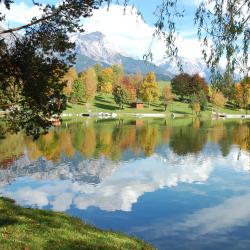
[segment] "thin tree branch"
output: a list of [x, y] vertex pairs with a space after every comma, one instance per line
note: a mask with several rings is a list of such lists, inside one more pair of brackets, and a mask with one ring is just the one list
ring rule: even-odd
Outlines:
[[53, 17], [58, 13], [51, 15], [43, 17], [27, 24], [25, 25], [20, 26], [15, 28], [8, 29], [6, 30], [0, 31], [0, 35], [8, 33], [12, 33], [18, 31], [29, 27], [41, 22], [51, 18]]

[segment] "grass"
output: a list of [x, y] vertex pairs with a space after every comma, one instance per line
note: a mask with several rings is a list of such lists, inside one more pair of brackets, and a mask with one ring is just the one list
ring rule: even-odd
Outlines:
[[34, 209], [23, 208], [15, 204], [12, 200], [4, 198], [0, 198], [0, 250], [20, 250], [18, 249], [26, 250], [40, 249], [57, 250], [57, 249], [64, 250], [71, 249], [69, 250], [92, 249], [104, 250], [120, 249], [149, 250], [153, 248], [140, 240], [117, 233], [109, 231], [103, 231], [89, 225], [85, 224], [78, 219], [70, 217], [62, 213], [59, 213]]
[[[115, 103], [112, 95], [97, 95], [93, 102], [87, 105], [69, 104], [67, 108], [64, 112], [64, 114], [70, 114], [75, 115], [83, 113], [87, 113], [92, 112], [92, 113], [103, 112], [113, 112], [117, 113], [122, 116], [123, 115], [127, 115], [135, 113], [160, 113], [165, 114], [170, 116], [171, 113], [183, 114], [188, 116], [192, 116], [192, 111], [189, 107], [189, 104], [183, 102], [175, 101], [168, 106], [165, 112], [163, 105], [159, 102], [154, 103], [149, 106], [149, 108], [147, 104], [144, 104], [144, 108], [139, 110], [134, 108], [131, 108], [130, 105], [124, 105], [124, 109], [120, 110], [117, 104]], [[224, 108], [220, 108], [215, 110], [222, 113], [233, 114], [245, 114], [245, 111], [241, 111], [234, 109], [228, 105]], [[210, 117], [212, 111], [212, 107], [213, 106], [209, 105], [206, 111], [202, 112], [202, 116], [206, 117]], [[162, 85], [167, 83], [163, 82]]]

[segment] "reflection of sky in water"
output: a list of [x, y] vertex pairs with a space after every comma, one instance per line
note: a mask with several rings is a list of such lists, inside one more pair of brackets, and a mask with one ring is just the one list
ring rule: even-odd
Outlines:
[[[89, 170], [81, 178], [75, 176], [74, 172], [68, 172], [70, 168], [62, 163], [50, 172], [46, 173], [33, 171], [26, 176], [18, 174], [14, 169], [1, 171], [8, 176], [12, 175], [7, 171], [13, 171], [17, 176], [24, 176], [14, 180], [8, 185], [2, 184], [0, 191], [3, 195], [13, 198], [20, 204], [27, 206], [33, 206], [41, 208], [48, 208], [59, 211], [66, 211], [70, 214], [80, 217], [100, 227], [122, 231], [138, 236], [151, 242], [162, 249], [191, 249], [195, 247], [202, 249], [217, 249], [213, 247], [234, 249], [246, 249], [250, 244], [249, 236], [250, 232], [250, 194], [249, 153], [242, 151], [238, 160], [239, 147], [233, 147], [227, 157], [222, 157], [220, 152], [215, 145], [207, 144], [198, 155], [189, 154], [185, 156], [179, 156], [166, 146], [164, 150], [148, 158], [140, 158], [116, 163], [103, 159], [87, 162]], [[87, 177], [88, 173], [98, 175], [98, 180], [95, 184], [91, 183]], [[40, 165], [42, 170], [51, 163], [41, 160]], [[77, 164], [85, 169], [86, 164], [82, 162]]]

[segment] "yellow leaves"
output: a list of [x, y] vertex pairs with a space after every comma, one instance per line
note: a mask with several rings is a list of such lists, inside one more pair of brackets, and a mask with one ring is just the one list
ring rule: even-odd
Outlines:
[[220, 108], [224, 107], [225, 103], [227, 102], [227, 98], [225, 98], [223, 94], [221, 92], [215, 91], [212, 93], [212, 97], [211, 100], [214, 105], [218, 107], [222, 107]]
[[8, 240], [9, 236], [7, 232], [8, 231], [6, 231], [2, 233], [2, 239], [4, 240]]
[[152, 83], [156, 82], [156, 76], [154, 72], [150, 72], [145, 76], [144, 81], [147, 82]]
[[150, 103], [154, 101], [158, 101], [160, 96], [160, 90], [159, 85], [155, 80], [155, 74], [152, 72], [151, 72], [146, 75], [142, 84], [140, 87], [139, 91], [140, 97], [143, 101]]
[[65, 95], [70, 96], [71, 92], [72, 92], [72, 88], [74, 80], [76, 80], [78, 76], [76, 70], [74, 68], [70, 68], [66, 74], [63, 79], [63, 81], [66, 81], [66, 86], [65, 86], [63, 91]]
[[246, 78], [241, 81], [241, 82], [236, 84], [235, 87], [235, 98], [236, 102], [240, 107], [241, 108], [247, 108], [247, 107], [250, 103], [250, 77], [246, 77]]
[[171, 90], [170, 86], [166, 85], [167, 86], [164, 86], [162, 93], [163, 101], [166, 102], [170, 102], [172, 101], [174, 97]]
[[100, 79], [98, 83], [98, 91], [104, 93], [112, 93], [113, 85], [113, 69], [110, 67], [106, 68], [104, 68], [101, 73]]
[[113, 88], [112, 83], [108, 82], [104, 83], [100, 86], [99, 91], [103, 93], [109, 94], [112, 93]]
[[194, 103], [193, 106], [193, 110], [195, 113], [199, 113], [201, 109], [200, 106], [200, 104], [198, 103]]
[[86, 102], [93, 99], [95, 96], [97, 88], [97, 78], [95, 70], [92, 68], [90, 68], [86, 70], [82, 76], [80, 76], [83, 80], [84, 87], [85, 91], [85, 98]]

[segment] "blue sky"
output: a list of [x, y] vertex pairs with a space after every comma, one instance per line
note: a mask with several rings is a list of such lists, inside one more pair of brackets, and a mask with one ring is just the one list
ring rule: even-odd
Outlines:
[[[156, 20], [156, 18], [154, 14], [154, 10], [155, 10], [157, 6], [161, 4], [162, 0], [146, 0], [148, 1], [142, 0], [131, 0], [130, 2], [142, 13], [145, 20], [150, 26], [153, 26]], [[193, 22], [196, 4], [196, 0], [184, 1], [186, 0], [181, 0], [179, 6], [184, 9], [185, 9], [185, 16], [180, 23], [182, 24], [178, 27], [183, 32], [191, 27], [193, 27]], [[30, 7], [34, 6], [31, 0], [16, 0], [15, 3], [17, 5], [23, 3]], [[43, 4], [54, 4], [58, 2], [57, 0], [44, 0], [42, 1], [37, 1], [42, 3]]]
[[[106, 35], [108, 39], [112, 41], [123, 52], [130, 56], [138, 58], [142, 58], [144, 54], [151, 44], [155, 57], [155, 62], [160, 62], [163, 58], [165, 50], [166, 50], [165, 45], [162, 41], [152, 41], [152, 35], [154, 31], [154, 24], [156, 20], [154, 13], [157, 5], [161, 3], [161, 0], [131, 0], [131, 3], [134, 4], [135, 8], [141, 12], [146, 23], [141, 20], [138, 21], [138, 16], [131, 12], [131, 8], [128, 6], [125, 17], [123, 14], [123, 6], [112, 5], [108, 13], [106, 7], [102, 7], [101, 9], [94, 11], [93, 17], [83, 20], [84, 27], [87, 32], [100, 31]], [[191, 57], [196, 58], [201, 56], [196, 36], [196, 30], [193, 24], [194, 15], [198, 0], [193, 0], [189, 1], [181, 0], [179, 5], [181, 9], [185, 9], [185, 17], [177, 21], [177, 31], [179, 31], [180, 37], [178, 41], [178, 46], [180, 51], [180, 55], [186, 57]], [[34, 7], [31, 0], [17, 0], [12, 6], [9, 12], [3, 11], [3, 5], [0, 4], [0, 12], [6, 12], [6, 26], [14, 26], [26, 23], [35, 15], [39, 15], [38, 7]], [[48, 3], [55, 3], [58, 1], [50, 0], [44, 0], [46, 1], [41, 1], [43, 4]]]

